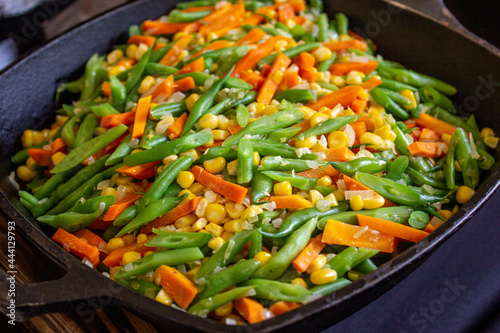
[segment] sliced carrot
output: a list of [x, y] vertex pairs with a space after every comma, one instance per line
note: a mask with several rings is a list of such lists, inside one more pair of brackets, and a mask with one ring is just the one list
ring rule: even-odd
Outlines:
[[187, 112], [184, 112], [167, 130], [165, 134], [170, 140], [172, 140], [177, 139], [180, 135], [183, 129], [186, 122], [188, 116]]
[[262, 15], [253, 14], [246, 18], [242, 21], [241, 25], [258, 25], [262, 23], [265, 19]]
[[280, 315], [282, 314], [293, 310], [303, 305], [301, 303], [284, 301], [279, 301], [275, 303], [268, 309], [276, 316]]
[[149, 113], [152, 96], [150, 95], [139, 99], [137, 104], [134, 122], [133, 130], [132, 134], [132, 138], [137, 138], [141, 137], [144, 133], [145, 128], [147, 119]]
[[102, 91], [104, 95], [109, 97], [111, 94], [111, 88], [110, 83], [111, 82], [107, 81], [103, 83], [102, 82], [101, 87]]
[[420, 135], [419, 140], [419, 141], [434, 142], [439, 141], [440, 139], [440, 135], [439, 135], [434, 131], [430, 129], [426, 128], [423, 128]]
[[342, 75], [346, 75], [352, 71], [356, 71], [368, 74], [377, 68], [379, 63], [373, 60], [370, 60], [366, 63], [358, 62], [342, 63], [338, 63], [331, 66], [329, 71], [333, 75], [341, 76]]
[[134, 177], [134, 178], [142, 180], [152, 177], [156, 174], [156, 167], [159, 163], [159, 161], [155, 161], [147, 163], [128, 167], [124, 165], [116, 169], [116, 171], [128, 176]]
[[239, 125], [240, 124], [234, 124], [236, 125], [229, 126], [228, 130], [231, 134], [232, 135], [233, 135], [237, 133], [244, 128]]
[[235, 299], [233, 303], [236, 310], [249, 324], [253, 324], [258, 323], [264, 320], [262, 315], [262, 311], [264, 308], [260, 303], [250, 298], [246, 297]]
[[362, 227], [349, 224], [334, 220], [328, 220], [323, 233], [322, 241], [330, 245], [335, 244], [340, 245], [360, 247], [378, 250], [387, 253], [392, 253], [396, 250], [397, 242], [397, 238], [385, 233]]
[[338, 90], [325, 95], [320, 98], [315, 102], [311, 102], [307, 104], [307, 107], [317, 110], [324, 106], [331, 108], [333, 108], [339, 104], [343, 106], [344, 108], [350, 106], [352, 103], [358, 96], [363, 89], [359, 86], [347, 86]]
[[191, 41], [193, 39], [193, 35], [188, 34], [179, 38], [165, 55], [160, 61], [159, 63], [163, 65], [170, 66], [171, 66], [176, 63], [180, 54], [187, 46]]
[[[230, 30], [239, 26], [241, 21], [240, 20], [243, 16], [245, 12], [244, 4], [243, 1], [238, 1], [238, 3], [233, 5], [229, 4], [222, 7], [221, 8], [217, 18], [209, 22], [201, 27], [199, 31], [200, 34], [205, 35], [212, 32], [219, 36], [226, 34]], [[207, 22], [204, 18], [203, 22], [207, 23]]]
[[344, 184], [349, 191], [354, 191], [371, 190], [371, 189], [364, 185], [360, 183], [356, 180], [346, 175], [343, 175]]
[[297, 133], [299, 134], [311, 128], [310, 124], [310, 120], [308, 119], [309, 120], [305, 120], [294, 125], [291, 127], [299, 127], [302, 129]]
[[[194, 28], [191, 23], [174, 23], [155, 21], [147, 20], [143, 23], [142, 27], [144, 31], [151, 35], [155, 35], [174, 34], [182, 31], [187, 32], [189, 31], [185, 31], [188, 27], [192, 26]], [[194, 32], [198, 29], [194, 30], [188, 32]]]
[[[370, 132], [373, 132], [375, 128], [375, 124], [374, 120], [367, 115], [365, 114], [364, 114], [359, 118], [358, 118], [356, 122], [364, 122], [365, 124], [366, 130]], [[352, 127], [352, 124], [351, 125]]]
[[155, 51], [166, 46], [166, 44], [161, 42], [158, 42], [155, 44], [155, 48], [154, 46], [153, 51]]
[[56, 139], [50, 144], [51, 148], [52, 154], [55, 154], [57, 152], [64, 151], [66, 146], [66, 143], [62, 137]]
[[34, 159], [35, 163], [40, 166], [49, 166], [52, 164], [51, 159], [52, 151], [50, 150], [46, 150], [42, 148], [32, 148], [27, 150], [27, 152], [30, 157]]
[[303, 25], [305, 23], [306, 19], [306, 17], [302, 15], [298, 15], [300, 16], [296, 16], [294, 20], [296, 24]]
[[415, 119], [416, 123], [433, 130], [437, 133], [441, 135], [444, 133], [451, 135], [454, 133], [457, 128], [457, 127], [450, 124], [425, 113], [423, 113], [419, 115], [420, 118]]
[[107, 244], [104, 240], [93, 232], [86, 228], [83, 228], [73, 233], [73, 235], [77, 237], [81, 240], [88, 243], [89, 244], [96, 247], [99, 251], [100, 252], [99, 257], [101, 259], [105, 259], [109, 253], [100, 251], [99, 249], [106, 246]]
[[300, 84], [300, 76], [299, 78], [298, 72], [294, 71], [292, 72], [285, 72], [283, 79], [288, 89], [290, 89], [299, 84]]
[[[262, 30], [257, 28], [253, 28], [243, 37], [235, 43], [235, 46], [238, 46], [255, 44], [261, 41], [266, 35], [266, 33]], [[263, 17], [259, 15], [259, 17], [261, 17], [264, 19]]]
[[326, 245], [327, 244], [322, 242], [322, 234], [319, 234], [309, 242], [309, 243], [299, 254], [292, 262], [293, 266], [296, 268], [299, 273], [305, 272], [311, 263], [321, 252]]
[[289, 20], [293, 20], [295, 17], [295, 12], [292, 6], [288, 3], [281, 4], [283, 5], [278, 6], [278, 21], [284, 23], [285, 23]]
[[201, 57], [186, 65], [174, 74], [176, 74], [176, 75], [194, 72], [201, 72], [205, 69], [205, 64], [204, 57]]
[[129, 44], [144, 44], [150, 47], [154, 45], [156, 41], [156, 38], [151, 36], [134, 35], [134, 36], [129, 37], [128, 41], [126, 42]]
[[196, 87], [195, 82], [193, 78], [191, 77], [186, 77], [184, 78], [183, 78], [174, 82], [174, 87], [175, 91], [183, 92], [192, 89]]
[[155, 283], [161, 285], [167, 294], [172, 297], [181, 308], [186, 309], [190, 304], [192, 302], [198, 291], [197, 287], [185, 276], [175, 268], [164, 265], [162, 265], [156, 269], [153, 276]]
[[254, 90], [259, 90], [262, 86], [265, 80], [265, 78], [261, 75], [255, 72], [250, 70], [249, 70], [238, 72], [239, 78], [252, 85]]
[[301, 176], [318, 179], [323, 177], [326, 176], [333, 177], [339, 174], [339, 172], [330, 165], [328, 165], [324, 170], [322, 167], [317, 169], [312, 169], [296, 173], [296, 175]]
[[343, 51], [347, 51], [351, 48], [360, 50], [364, 52], [367, 50], [367, 44], [368, 43], [357, 40], [350, 40], [350, 41], [328, 42], [323, 42], [322, 45], [330, 49], [331, 51], [339, 53]]
[[429, 235], [429, 233], [424, 231], [420, 230], [414, 228], [390, 221], [374, 217], [358, 214], [356, 214], [359, 226], [363, 227], [367, 227], [371, 229], [376, 230], [401, 239], [416, 243], [420, 241]]
[[97, 218], [92, 224], [88, 226], [89, 229], [100, 230], [106, 230], [112, 225], [113, 221], [102, 221], [104, 220]]
[[266, 77], [269, 73], [271, 69], [271, 65], [265, 64], [262, 66], [261, 73], [262, 75]]
[[407, 146], [411, 154], [415, 156], [430, 157], [434, 158], [446, 156], [447, 146], [444, 142], [428, 142], [418, 141]]
[[127, 126], [133, 124], [135, 117], [136, 112], [135, 111], [131, 111], [129, 112], [128, 112], [116, 114], [104, 116], [101, 119], [100, 126], [108, 129], [119, 125], [119, 124], [123, 124]]
[[367, 102], [366, 100], [356, 99], [351, 103], [351, 109], [357, 113], [358, 114], [365, 110], [367, 106]]
[[357, 138], [358, 138], [364, 133], [367, 131], [365, 122], [353, 122], [355, 123], [351, 123], [350, 125], [354, 131], [356, 139]]
[[316, 71], [312, 70], [313, 69], [309, 70], [301, 68], [298, 72], [301, 78], [308, 82], [314, 83], [316, 80]]
[[279, 71], [283, 72], [287, 69], [292, 60], [281, 52], [279, 52], [269, 72], [263, 85], [259, 91], [258, 95], [256, 100], [260, 103], [267, 105], [272, 99], [280, 82], [276, 82], [275, 73]]
[[325, 155], [326, 156], [322, 160], [329, 161], [337, 161], [344, 162], [352, 160], [355, 154], [348, 148], [346, 147], [342, 147], [344, 148], [330, 148], [323, 151], [322, 151]]
[[269, 201], [275, 202], [276, 206], [276, 209], [286, 209], [284, 208], [293, 209], [297, 209], [310, 208], [314, 206], [310, 201], [299, 195], [295, 194], [296, 195], [277, 196], [273, 196], [269, 197]]
[[305, 1], [303, 0], [289, 0], [288, 2], [292, 8], [293, 8], [296, 13], [305, 11], [306, 7]]
[[152, 102], [157, 103], [159, 103], [163, 101], [169, 97], [175, 92], [174, 83], [174, 79], [173, 75], [170, 75], [159, 84], [156, 87], [150, 96], [151, 96]]
[[[251, 50], [235, 64], [235, 67], [231, 76], [234, 77], [239, 77], [242, 72], [250, 70], [256, 65], [259, 60], [268, 55], [272, 53], [274, 45], [275, 38], [271, 37], [256, 48]], [[261, 71], [262, 76], [266, 76], [262, 73]]]
[[99, 250], [95, 247], [81, 240], [76, 236], [60, 228], [52, 235], [52, 240], [62, 245], [64, 249], [74, 254], [81, 259], [86, 258], [92, 263], [94, 267], [98, 266], [100, 262], [99, 255]]
[[123, 211], [124, 210], [135, 203], [142, 195], [140, 194], [135, 193], [131, 193], [126, 196], [117, 202], [110, 206], [106, 213], [102, 219], [104, 221], [114, 221]]
[[146, 225], [141, 228], [141, 233], [148, 234], [152, 233], [153, 228], [159, 228], [173, 223], [180, 218], [190, 214], [195, 211], [198, 204], [202, 197], [195, 197], [187, 202], [182, 204], [178, 206]]
[[231, 46], [230, 42], [225, 40], [218, 40], [209, 44], [203, 48], [192, 55], [192, 58], [196, 57], [203, 54], [204, 53], [209, 51], [213, 51], [217, 50]]
[[374, 78], [372, 78], [362, 83], [361, 86], [363, 89], [370, 90], [375, 87], [383, 83], [381, 80]]
[[300, 69], [311, 70], [314, 68], [315, 60], [315, 58], [311, 53], [303, 52], [301, 53], [300, 53], [297, 60], [297, 64]]
[[198, 166], [194, 166], [191, 171], [194, 175], [195, 179], [201, 184], [231, 200], [241, 204], [247, 193], [248, 189], [239, 185], [234, 184], [230, 182], [224, 180], [216, 176], [211, 174]]
[[102, 261], [106, 266], [111, 267], [120, 266], [122, 258], [125, 253], [131, 251], [138, 252], [144, 255], [148, 251], [153, 251], [154, 249], [153, 247], [149, 247], [144, 245], [156, 236], [156, 234], [152, 234], [147, 237], [146, 241], [139, 243], [133, 243], [120, 248], [116, 249], [109, 253], [107, 257]]

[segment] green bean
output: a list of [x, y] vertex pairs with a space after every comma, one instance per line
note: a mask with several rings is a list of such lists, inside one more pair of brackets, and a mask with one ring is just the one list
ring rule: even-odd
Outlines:
[[387, 164], [387, 173], [384, 177], [394, 181], [398, 181], [400, 179], [407, 168], [409, 163], [409, 160], [407, 156], [399, 156], [392, 162]]
[[159, 292], [162, 288], [161, 286], [156, 284], [137, 279], [125, 278], [117, 278], [115, 277], [114, 281], [115, 281], [149, 298], [154, 299]]
[[116, 277], [119, 278], [135, 276], [154, 270], [162, 265], [171, 266], [179, 265], [185, 263], [202, 259], [203, 255], [198, 247], [191, 247], [189, 248], [177, 249], [153, 253], [149, 255], [131, 263], [130, 266], [125, 266], [116, 273]]
[[75, 135], [75, 130], [77, 121], [78, 121], [76, 117], [70, 117], [62, 126], [61, 136], [65, 142], [70, 148], [74, 147]]
[[125, 165], [132, 166], [160, 160], [169, 155], [176, 155], [182, 152], [198, 147], [207, 143], [213, 138], [212, 133], [204, 131], [186, 135], [174, 140], [166, 142], [151, 149], [139, 152], [128, 156], [124, 158]]
[[[310, 43], [307, 43], [293, 47], [282, 52], [285, 55], [290, 58], [293, 58], [299, 55], [300, 53], [305, 52], [315, 49], [321, 46], [322, 45], [318, 42], [314, 42]], [[259, 68], [263, 68], [261, 67], [265, 64], [271, 65], [274, 61], [277, 55], [277, 53], [273, 53], [273, 54], [267, 56], [258, 61], [257, 66]]]
[[86, 64], [82, 90], [80, 97], [81, 100], [90, 100], [91, 96], [98, 87], [98, 82], [97, 71], [101, 66], [102, 62], [104, 61], [104, 57], [99, 57], [98, 54], [93, 54]]
[[432, 162], [428, 159], [423, 157], [417, 156], [410, 156], [409, 159], [409, 163], [410, 167], [419, 171], [419, 172], [426, 173], [430, 171], [430, 170], [433, 166]]
[[410, 70], [391, 68], [379, 67], [377, 70], [381, 76], [389, 79], [394, 80], [417, 87], [428, 86], [434, 88], [438, 91], [447, 95], [454, 95], [456, 92], [456, 88], [446, 83], [435, 78], [430, 77]]
[[29, 156], [28, 154], [28, 150], [34, 148], [41, 148], [49, 143], [47, 142], [49, 141], [44, 141], [40, 143], [32, 146], [28, 148], [23, 149], [14, 154], [12, 158], [12, 162], [15, 164], [19, 164], [23, 163], [27, 160]]
[[457, 135], [458, 142], [455, 150], [455, 154], [456, 158], [460, 165], [462, 169], [462, 174], [465, 185], [474, 190], [478, 184], [479, 180], [479, 174], [478, 161], [471, 156], [472, 152], [472, 149], [466, 133], [462, 128], [458, 128], [455, 132]]
[[[120, 214], [113, 222], [113, 226], [120, 227], [120, 228], [124, 226], [136, 217], [138, 212], [138, 206], [136, 205], [132, 205], [123, 210]], [[117, 232], [119, 231], [118, 229]]]
[[108, 179], [112, 177], [117, 172], [116, 170], [121, 167], [124, 166], [124, 163], [118, 163], [108, 168], [102, 172], [103, 178], [104, 179]]
[[492, 156], [484, 150], [478, 147], [477, 151], [480, 156], [478, 160], [478, 166], [483, 170], [490, 170], [493, 166], [495, 164], [495, 160], [493, 156]]
[[255, 170], [252, 180], [251, 187], [251, 199], [253, 204], [263, 204], [269, 201], [259, 201], [269, 196], [273, 188], [273, 180], [269, 177], [259, 171]]
[[175, 249], [193, 247], [198, 247], [200, 248], [206, 245], [213, 237], [213, 235], [209, 233], [194, 233], [172, 232], [166, 232], [156, 229], [152, 231], [158, 235], [148, 242], [146, 245], [152, 247], [160, 247], [170, 249]]
[[337, 130], [347, 125], [352, 123], [358, 119], [361, 115], [357, 115], [353, 116], [346, 116], [334, 118], [329, 119], [301, 133], [296, 136], [295, 139], [303, 139], [315, 135], [320, 135], [332, 132]]
[[429, 222], [429, 217], [425, 212], [421, 211], [414, 211], [410, 216], [408, 222], [411, 227], [418, 229], [424, 229], [427, 225]]
[[[212, 78], [209, 74], [198, 72], [193, 72], [184, 74], [174, 75], [174, 80], [176, 81], [186, 77], [192, 77], [197, 85], [202, 87], [207, 79]], [[247, 90], [253, 89], [253, 86], [238, 78], [230, 77], [225, 81], [224, 87], [229, 88], [236, 88], [240, 89]], [[220, 79], [215, 79], [213, 84], [214, 84]]]
[[391, 127], [392, 131], [394, 131], [396, 135], [395, 146], [397, 150], [400, 154], [406, 155], [410, 155], [410, 153], [408, 147], [407, 147], [410, 143], [408, 139], [401, 129], [401, 128], [396, 125], [398, 124], [392, 124]]
[[172, 47], [175, 43], [175, 41], [171, 41], [173, 42], [168, 43], [163, 47], [152, 52], [151, 56], [150, 56], [148, 64], [149, 63], [158, 63], [166, 54]]
[[191, 22], [199, 20], [206, 16], [212, 12], [212, 10], [203, 10], [192, 12], [183, 12], [178, 10], [174, 10], [169, 14], [168, 19], [168, 21], [174, 23], [187, 22]]
[[382, 88], [378, 88], [382, 91], [392, 100], [398, 104], [402, 106], [410, 106], [414, 103], [413, 102], [399, 93], [388, 89]]
[[[92, 197], [82, 202], [79, 202], [69, 209], [68, 212], [74, 212], [84, 214], [88, 214], [92, 213], [96, 211], [100, 208], [102, 202], [105, 204], [105, 207], [109, 207], [113, 204], [115, 200], [114, 196], [104, 196], [100, 196]], [[97, 191], [94, 195], [98, 193]]]
[[239, 287], [214, 296], [209, 298], [202, 299], [190, 307], [188, 308], [188, 312], [194, 315], [206, 318], [207, 314], [221, 306], [243, 296], [253, 289], [253, 286], [249, 286], [247, 287]]
[[431, 177], [428, 175], [420, 172], [416, 170], [411, 167], [406, 168], [406, 172], [410, 177], [413, 183], [418, 186], [427, 185], [431, 186], [435, 188], [443, 188], [441, 189], [447, 188], [447, 186], [445, 182], [436, 180]]
[[263, 31], [267, 34], [273, 36], [279, 36], [280, 34], [280, 33], [277, 29], [270, 27], [259, 26], [247, 24], [246, 25], [242, 25], [241, 28], [246, 31], [249, 31], [253, 29], [259, 29]]
[[273, 301], [277, 301], [300, 302], [304, 300], [304, 299], [312, 293], [308, 290], [299, 286], [266, 279], [255, 278], [247, 281], [241, 285], [248, 286], [254, 286], [256, 293], [255, 298], [260, 299], [267, 299]]
[[162, 104], [155, 106], [150, 112], [153, 119], [159, 120], [164, 115], [168, 113], [175, 117], [179, 116], [183, 113], [187, 111], [187, 108], [184, 100], [183, 101], [177, 102]]
[[231, 52], [235, 51], [239, 53], [240, 54], [244, 54], [254, 48], [254, 47], [246, 45], [244, 46], [232, 46], [212, 51], [208, 51], [195, 57], [191, 58], [185, 62], [184, 61], [184, 65], [186, 65], [196, 60], [201, 57], [203, 57], [206, 61], [206, 59], [217, 60], [225, 53], [230, 51]]
[[267, 140], [276, 142], [281, 143], [287, 142], [300, 131], [300, 127], [290, 127], [286, 128], [278, 129], [274, 131], [267, 136]]
[[281, 156], [269, 156], [263, 160], [258, 168], [259, 171], [270, 171], [268, 170], [277, 171], [292, 171], [299, 172], [311, 169], [315, 169], [319, 167], [326, 166], [326, 162], [320, 161], [319, 162], [307, 160], [282, 158]]
[[84, 143], [92, 139], [94, 135], [94, 131], [97, 126], [97, 122], [96, 117], [92, 114], [88, 114], [85, 118], [80, 125], [80, 126], [76, 135], [74, 143], [75, 147], [79, 146]]
[[146, 120], [146, 125], [144, 129], [144, 133], [139, 141], [139, 148], [145, 149], [146, 147], [147, 142], [149, 139], [148, 137], [154, 133], [155, 127], [157, 123], [156, 121], [149, 119]]
[[123, 111], [125, 106], [125, 103], [127, 92], [124, 85], [122, 84], [120, 80], [113, 76], [111, 76], [110, 79], [111, 94], [110, 99], [113, 107], [119, 111]]
[[106, 161], [105, 164], [107, 166], [114, 165], [123, 161], [124, 158], [131, 153], [132, 149], [129, 145], [129, 143], [131, 139], [131, 134], [130, 134], [123, 138], [121, 142], [115, 150], [109, 157]]
[[[406, 68], [402, 65], [396, 62], [385, 60], [381, 60], [380, 58], [364, 52], [360, 50], [352, 48], [347, 49], [350, 53], [354, 53], [360, 56], [368, 57], [371, 60], [376, 61], [379, 63], [379, 67], [397, 68], [404, 69]], [[409, 86], [411, 91], [412, 90], [416, 90], [416, 88]], [[366, 79], [370, 79], [367, 76]], [[380, 88], [383, 85], [379, 85]], [[397, 81], [392, 81], [395, 82]], [[390, 89], [393, 90], [395, 89]]]
[[196, 1], [184, 2], [176, 4], [176, 8], [181, 9], [185, 9], [195, 7], [213, 6], [218, 1], [212, 0], [198, 0]]
[[319, 63], [318, 68], [318, 72], [325, 72], [329, 70], [336, 58], [336, 54], [334, 53], [333, 52], [330, 58]]
[[92, 213], [86, 213], [86, 214], [74, 212], [67, 212], [61, 213], [57, 215], [43, 215], [38, 217], [37, 220], [42, 223], [49, 225], [56, 229], [61, 228], [69, 232], [74, 232], [81, 229], [86, 227], [93, 223], [104, 211], [106, 205], [104, 205], [99, 207], [99, 209]]
[[[255, 151], [256, 151], [262, 156], [280, 156], [284, 158], [297, 158], [296, 148], [284, 143], [267, 140], [250, 139], [253, 145]], [[314, 160], [318, 158], [318, 155], [311, 153], [301, 155], [301, 159]]]
[[340, 35], [344, 34], [348, 34], [348, 26], [349, 24], [348, 19], [346, 15], [342, 13], [338, 13], [335, 15], [336, 29], [339, 34]]
[[51, 170], [51, 173], [54, 174], [65, 171], [72, 168], [76, 166], [95, 153], [121, 136], [124, 132], [128, 130], [128, 127], [120, 123], [119, 125], [109, 130], [103, 134], [88, 141], [72, 150], [60, 163]]
[[46, 197], [59, 187], [59, 186], [65, 182], [78, 172], [82, 167], [76, 167], [60, 173], [54, 175], [50, 178], [40, 187], [37, 190], [34, 194], [35, 197], [40, 200]]
[[378, 218], [398, 223], [406, 223], [414, 209], [408, 206], [399, 206], [397, 207], [386, 207], [368, 210], [340, 212], [322, 217], [318, 222], [317, 228], [323, 231], [328, 220], [335, 220], [354, 225], [358, 224], [356, 214], [364, 215]]
[[344, 174], [349, 176], [353, 176], [357, 172], [364, 172], [373, 174], [374, 173], [378, 173], [386, 171], [387, 164], [385, 161], [379, 160], [375, 158], [363, 157], [362, 157], [346, 162], [328, 162], [327, 165], [331, 165], [337, 170]]
[[247, 108], [243, 105], [239, 104], [236, 108], [236, 119], [238, 123], [241, 127], [245, 127], [248, 124], [249, 120], [249, 113]]
[[252, 234], [250, 241], [251, 243], [248, 257], [250, 258], [254, 258], [256, 254], [262, 251], [262, 234], [256, 231]]
[[274, 95], [274, 99], [278, 101], [282, 101], [284, 99], [293, 103], [303, 102], [307, 102], [316, 99], [317, 97], [316, 91], [307, 89], [289, 89], [277, 93]]
[[397, 103], [392, 100], [384, 91], [377, 87], [371, 88], [370, 94], [375, 101], [379, 104], [383, 106], [386, 110], [397, 118], [405, 120], [409, 118], [408, 112], [400, 107]]
[[351, 281], [347, 279], [343, 278], [338, 278], [338, 279], [332, 282], [322, 285], [315, 286], [308, 290], [313, 294], [320, 294], [324, 296], [328, 295], [352, 283], [351, 282]]
[[213, 147], [209, 149], [201, 156], [196, 160], [195, 159], [194, 164], [200, 164], [208, 160], [213, 159], [217, 157], [223, 157], [227, 161], [231, 161], [237, 158], [237, 151], [234, 149], [227, 147], [217, 146], [219, 147]]
[[326, 13], [320, 13], [317, 19], [317, 24], [319, 28], [317, 40], [320, 42], [324, 42], [328, 41], [328, 17]]
[[153, 75], [157, 76], [164, 77], [171, 75], [178, 71], [178, 69], [173, 67], [168, 66], [150, 62], [145, 65], [144, 70], [144, 74], [147, 75]]
[[138, 83], [142, 75], [151, 55], [153, 47], [150, 47], [144, 54], [140, 59], [134, 66], [130, 74], [125, 83], [125, 87], [127, 92], [130, 92], [134, 86]]
[[[247, 91], [241, 100], [237, 96], [233, 98], [229, 97], [210, 108], [207, 112], [212, 114], [217, 115], [223, 113], [227, 115], [233, 112], [233, 108], [237, 107], [240, 105], [246, 105], [251, 103], [256, 100], [257, 94], [255, 91]], [[225, 111], [230, 110], [227, 112]]]
[[311, 0], [310, 2], [310, 6], [312, 10], [313, 9], [318, 13], [322, 13], [323, 11], [323, 1], [321, 0]]
[[121, 227], [117, 227], [117, 226], [112, 225], [106, 229], [103, 234], [101, 238], [106, 242], [115, 237]]
[[131, 37], [135, 35], [140, 35], [142, 34], [141, 29], [139, 26], [135, 25], [131, 25], [129, 28], [129, 37]]
[[250, 182], [253, 176], [253, 165], [254, 167], [253, 158], [253, 151], [254, 153], [252, 142], [246, 138], [242, 138], [238, 144], [238, 156], [237, 179], [237, 183], [241, 184]]
[[367, 259], [362, 262], [354, 267], [355, 270], [358, 271], [363, 274], [368, 274], [374, 271], [378, 268], [376, 264], [375, 265], [371, 259]]
[[302, 190], [309, 190], [314, 189], [317, 183], [317, 179], [301, 176], [294, 175], [283, 172], [277, 171], [263, 171], [262, 173], [276, 181], [280, 182], [284, 181], [288, 181], [294, 187], [296, 187]]
[[414, 87], [403, 83], [398, 81], [383, 79], [381, 84], [377, 87], [382, 88], [388, 89], [390, 90], [399, 92], [407, 89], [412, 91], [416, 91], [418, 89]]
[[442, 94], [432, 87], [428, 86], [424, 86], [419, 89], [419, 95], [421, 99], [425, 102], [430, 102], [435, 104], [447, 110], [452, 113], [456, 113], [455, 107], [450, 99], [443, 94]]
[[333, 269], [337, 272], [337, 276], [341, 277], [351, 269], [355, 267], [365, 260], [370, 258], [377, 254], [380, 251], [369, 249], [363, 248], [349, 247], [343, 251], [338, 254], [326, 264], [324, 268], [329, 268]]
[[121, 113], [108, 103], [104, 103], [99, 105], [91, 106], [90, 109], [92, 113], [99, 117], [100, 117], [117, 114]]

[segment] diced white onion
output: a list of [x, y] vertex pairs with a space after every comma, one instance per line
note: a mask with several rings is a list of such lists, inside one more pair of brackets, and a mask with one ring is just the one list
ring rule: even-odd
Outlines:
[[139, 147], [139, 142], [141, 141], [137, 138], [133, 139], [132, 138], [128, 144], [130, 148], [135, 149]]
[[337, 189], [341, 191], [346, 191], [347, 189], [347, 188], [343, 179], [339, 179], [337, 182]]
[[181, 92], [175, 92], [165, 101], [168, 103], [174, 103], [179, 102], [184, 99], [186, 95]]
[[369, 59], [370, 61], [369, 57], [365, 56], [361, 56], [354, 53], [351, 53], [351, 62], [368, 63]]
[[93, 269], [94, 267], [93, 265], [88, 258], [84, 257], [82, 260], [82, 263], [89, 267]]
[[283, 219], [279, 218], [277, 218], [271, 221], [272, 225], [276, 228], [280, 228], [281, 225], [283, 221]]
[[98, 183], [96, 188], [98, 189], [96, 190], [102, 190], [107, 187], [110, 186], [110, 180], [108, 179], [106, 180], [104, 180]]
[[330, 208], [330, 202], [327, 200], [319, 200], [316, 205], [316, 208], [321, 212], [325, 212], [329, 210]]
[[310, 86], [308, 82], [304, 82], [306, 83], [302, 83], [295, 86], [290, 89], [305, 90], [311, 89], [310, 88]]
[[374, 191], [372, 190], [357, 190], [351, 191], [347, 190], [344, 192], [345, 198], [346, 200], [350, 200], [353, 197], [357, 195], [360, 195], [362, 199], [370, 199], [374, 197]]
[[347, 136], [348, 140], [348, 146], [350, 147], [354, 144], [356, 135], [352, 127], [348, 124], [349, 125], [344, 126], [343, 131]]
[[475, 142], [474, 143], [474, 139], [471, 132], [470, 134], [469, 132], [469, 139], [471, 147], [471, 157], [475, 159], [479, 159], [480, 157], [480, 155], [478, 153]]
[[319, 167], [319, 163], [317, 161], [311, 160], [306, 160], [305, 162], [308, 167], [312, 169], [317, 169]]
[[15, 179], [15, 171], [13, 171], [9, 174], [8, 178], [11, 183], [16, 189], [16, 190], [20, 190], [20, 186], [19, 185]]

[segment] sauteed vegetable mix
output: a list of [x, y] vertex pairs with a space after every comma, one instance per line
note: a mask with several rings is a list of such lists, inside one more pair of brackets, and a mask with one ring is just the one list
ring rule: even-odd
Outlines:
[[296, 308], [339, 289], [373, 271], [389, 259], [428, 236], [473, 196], [483, 170], [489, 170], [495, 161], [488, 151], [497, 147], [499, 139], [490, 128], [479, 129], [474, 118], [457, 115], [450, 97], [457, 92], [451, 85], [375, 55], [376, 45], [349, 30], [347, 17], [341, 13], [329, 18], [322, 10], [321, 0], [312, 0], [308, 6], [303, 0], [221, 1], [203, 0], [181, 3], [168, 15], [130, 27], [128, 41], [103, 56], [95, 54], [88, 60], [82, 78], [59, 86], [55, 100], [61, 107], [52, 126], [41, 131], [26, 130], [21, 139], [25, 149], [14, 155], [18, 178], [27, 184], [19, 198], [39, 222], [54, 229], [53, 240], [94, 268], [118, 282], [165, 305], [179, 307], [199, 316], [208, 316], [227, 324], [257, 323]]

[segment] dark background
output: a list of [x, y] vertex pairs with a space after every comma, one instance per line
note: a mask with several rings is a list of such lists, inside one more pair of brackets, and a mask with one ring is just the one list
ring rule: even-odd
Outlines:
[[[478, 214], [439, 249], [419, 268], [382, 297], [328, 330], [327, 332], [482, 332], [500, 332], [500, 261], [498, 257], [500, 249], [498, 210], [497, 206], [500, 202], [500, 193], [496, 193]], [[72, 26], [101, 12], [127, 1], [123, 0], [87, 0], [71, 1], [47, 1], [42, 9], [46, 15], [37, 15], [42, 7], [36, 7], [21, 15], [6, 17], [6, 11], [0, 3], [0, 13], [4, 16], [0, 20], [0, 70], [18, 57], [36, 48], [49, 39], [63, 32]], [[481, 0], [471, 1], [445, 0], [446, 5], [466, 28], [500, 48], [499, 22], [499, 5], [494, 1]], [[26, 29], [26, 21], [36, 22], [31, 39], [24, 41], [9, 41], [8, 36], [21, 35], [21, 29]]]

